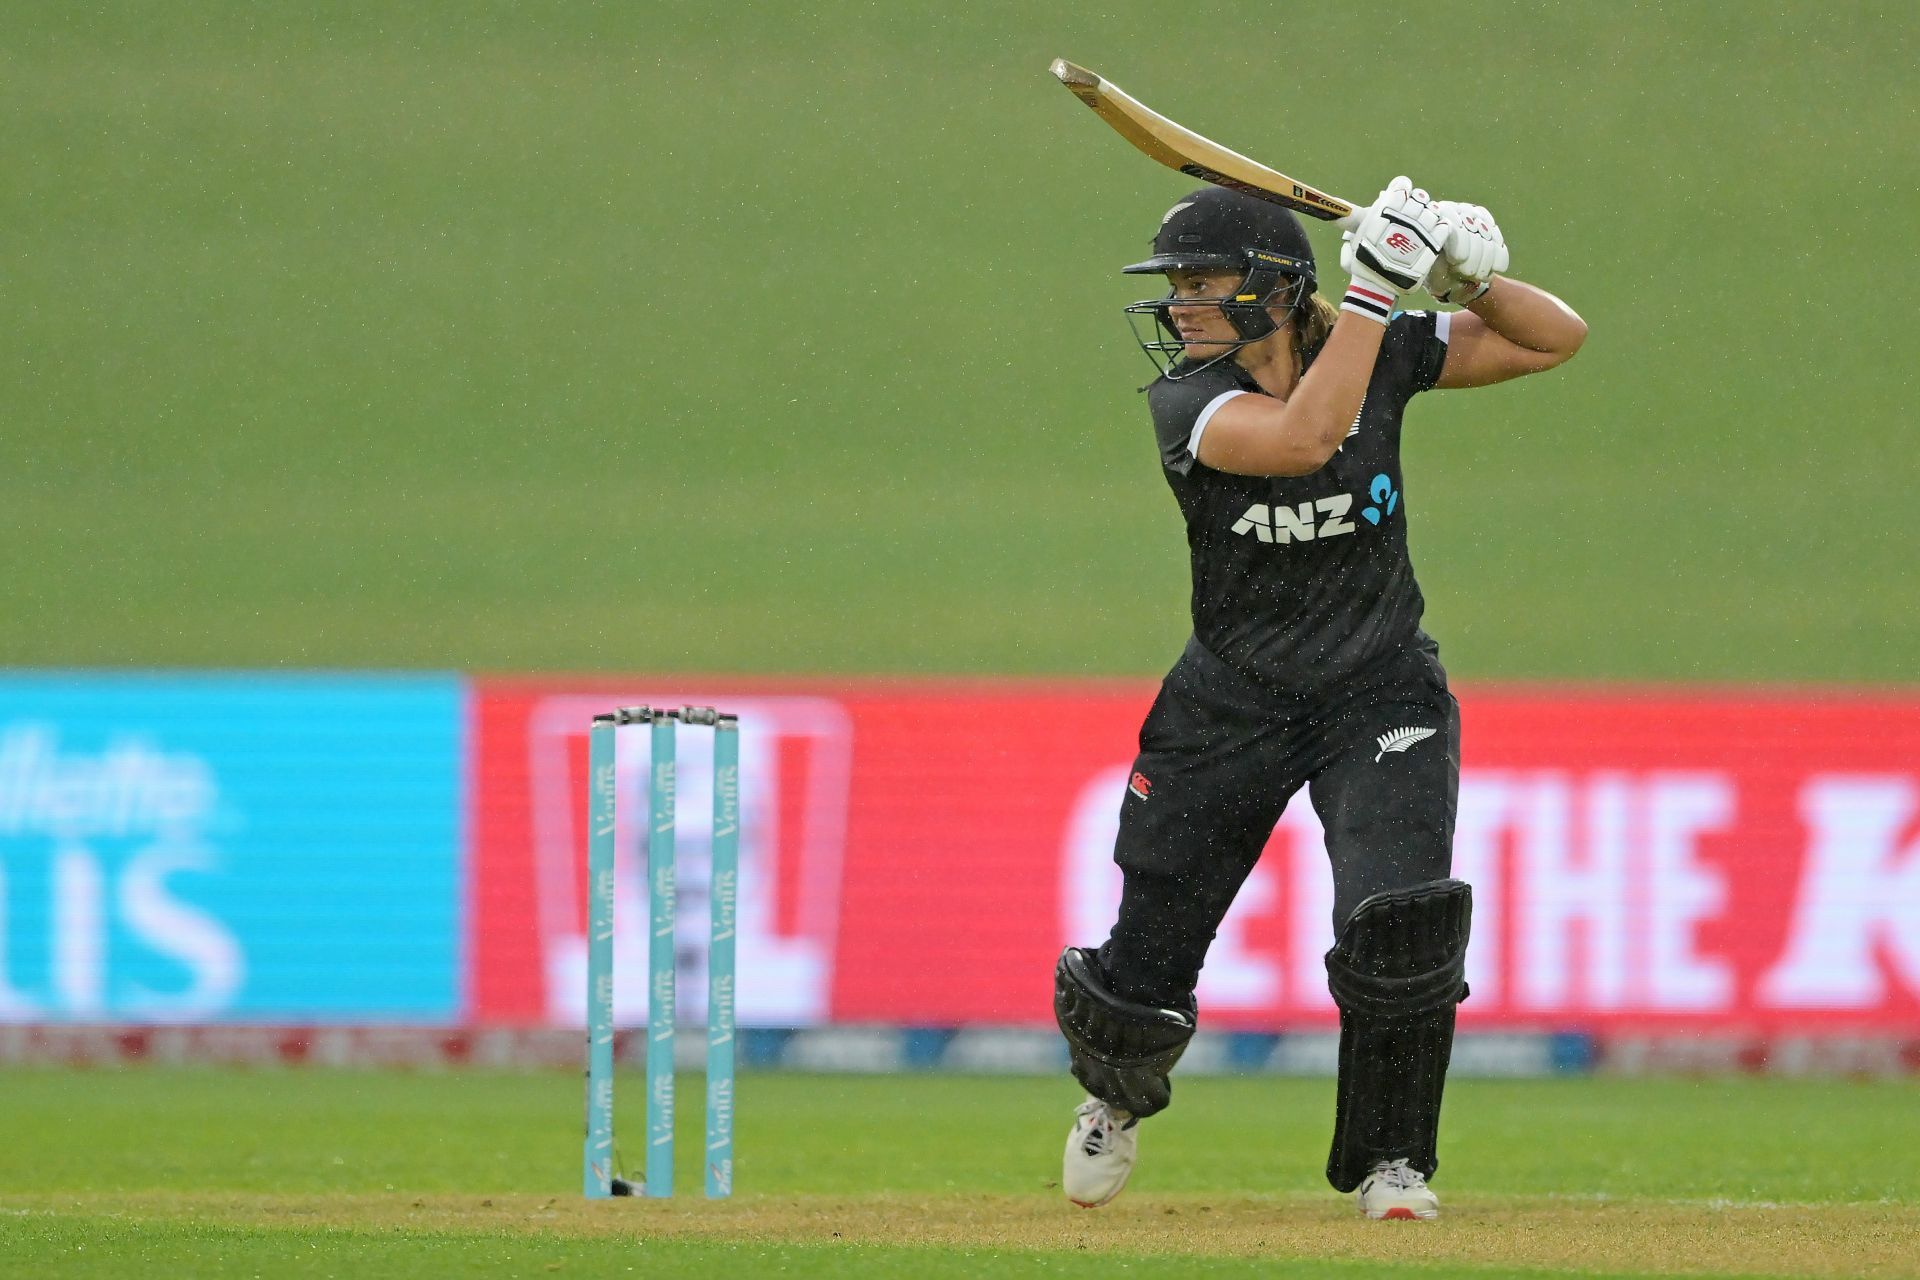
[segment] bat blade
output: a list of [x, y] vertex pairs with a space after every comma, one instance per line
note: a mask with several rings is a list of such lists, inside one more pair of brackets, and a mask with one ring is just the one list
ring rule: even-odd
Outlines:
[[1055, 59], [1049, 69], [1058, 80], [1137, 149], [1155, 161], [1193, 177], [1277, 203], [1295, 211], [1343, 226], [1352, 225], [1353, 204], [1300, 182], [1198, 134], [1157, 113], [1095, 73], [1063, 59]]

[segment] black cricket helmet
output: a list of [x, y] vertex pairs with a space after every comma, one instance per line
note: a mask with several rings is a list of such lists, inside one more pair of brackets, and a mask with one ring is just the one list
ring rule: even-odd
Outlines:
[[[1187, 377], [1242, 347], [1271, 335], [1279, 326], [1267, 309], [1284, 290], [1293, 289], [1288, 314], [1298, 310], [1315, 286], [1314, 253], [1297, 215], [1283, 207], [1248, 194], [1210, 185], [1186, 195], [1167, 212], [1153, 241], [1151, 258], [1123, 267], [1124, 274], [1157, 274], [1178, 270], [1242, 272], [1242, 282], [1217, 304], [1240, 338], [1219, 356], [1193, 367], [1180, 363], [1184, 347], [1168, 309], [1174, 295], [1134, 303], [1125, 308], [1140, 346], [1166, 377]], [[1133, 318], [1152, 315], [1156, 327], [1143, 336]]]

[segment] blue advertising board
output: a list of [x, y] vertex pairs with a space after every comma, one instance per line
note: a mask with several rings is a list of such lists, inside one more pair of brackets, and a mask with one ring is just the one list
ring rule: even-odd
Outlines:
[[111, 675], [51, 674], [0, 676], [0, 1022], [455, 1021], [460, 1015], [464, 683], [456, 676]]

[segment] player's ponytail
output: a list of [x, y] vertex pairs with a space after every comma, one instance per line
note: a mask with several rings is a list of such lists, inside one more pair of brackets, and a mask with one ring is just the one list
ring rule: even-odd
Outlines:
[[1324, 296], [1315, 292], [1302, 301], [1293, 318], [1293, 344], [1301, 376], [1304, 375], [1330, 334], [1339, 314], [1337, 307]]

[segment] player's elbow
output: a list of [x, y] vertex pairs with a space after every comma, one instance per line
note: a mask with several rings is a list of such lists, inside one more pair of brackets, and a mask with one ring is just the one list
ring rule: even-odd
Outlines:
[[1580, 315], [1556, 297], [1555, 301], [1563, 313], [1561, 324], [1553, 342], [1543, 353], [1549, 360], [1545, 367], [1555, 367], [1573, 358], [1585, 343], [1589, 327]]
[[1312, 474], [1327, 465], [1344, 442], [1346, 435], [1345, 422], [1332, 415], [1318, 415], [1318, 420], [1297, 421], [1289, 425], [1292, 429], [1279, 436], [1276, 442], [1282, 446], [1270, 459], [1271, 465], [1264, 469], [1264, 474], [1280, 477], [1292, 477]]
[[1558, 344], [1558, 363], [1564, 363], [1575, 355], [1585, 343], [1588, 332], [1588, 327], [1584, 319], [1568, 307], [1567, 312], [1567, 332], [1562, 342]]
[[1294, 477], [1312, 474], [1327, 465], [1339, 448], [1340, 440], [1328, 442], [1315, 441], [1297, 446], [1272, 461], [1272, 465], [1263, 474], [1279, 477]]
[[1488, 381], [1503, 381], [1509, 378], [1537, 374], [1557, 368], [1572, 359], [1586, 341], [1587, 327], [1583, 319], [1568, 310], [1566, 325], [1550, 335], [1543, 335], [1538, 345], [1519, 349], [1511, 353], [1510, 368]]
[[1337, 448], [1337, 444], [1323, 448], [1318, 444], [1286, 440], [1270, 440], [1234, 448], [1223, 442], [1204, 441], [1197, 459], [1214, 470], [1237, 475], [1265, 477], [1290, 477], [1312, 474], [1326, 465]]

